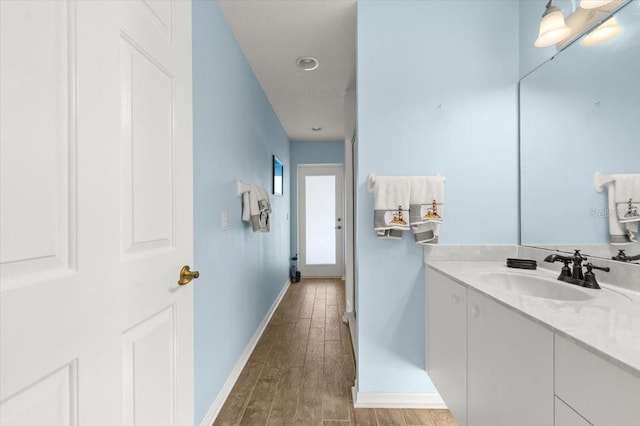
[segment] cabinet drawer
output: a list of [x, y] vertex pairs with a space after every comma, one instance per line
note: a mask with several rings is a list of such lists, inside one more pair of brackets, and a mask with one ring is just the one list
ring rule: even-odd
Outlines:
[[564, 338], [556, 335], [555, 340], [555, 394], [591, 423], [596, 426], [640, 425], [640, 379], [626, 371]]

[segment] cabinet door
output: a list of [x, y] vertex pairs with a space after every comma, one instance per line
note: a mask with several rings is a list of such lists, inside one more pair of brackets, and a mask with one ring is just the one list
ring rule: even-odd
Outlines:
[[597, 426], [640, 425], [640, 379], [597, 355], [560, 336], [555, 337], [555, 394], [590, 422]]
[[555, 426], [593, 426], [570, 407], [563, 402], [563, 401], [556, 397], [555, 400]]
[[528, 319], [489, 299], [472, 290], [467, 291], [469, 313], [468, 334], [468, 424], [476, 426], [484, 425], [501, 426], [550, 426], [554, 424], [553, 367], [553, 333]]
[[426, 362], [428, 374], [435, 385], [460, 426], [466, 425], [466, 417], [467, 371], [466, 367], [467, 343], [466, 287], [459, 284], [427, 267], [426, 281], [427, 317], [427, 346], [426, 350], [427, 358]]

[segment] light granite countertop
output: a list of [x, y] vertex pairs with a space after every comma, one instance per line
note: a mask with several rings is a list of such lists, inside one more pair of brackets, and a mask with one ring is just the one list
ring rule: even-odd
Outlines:
[[[558, 271], [542, 268], [532, 271], [507, 268], [504, 261], [447, 261], [436, 255], [437, 260], [425, 258], [426, 265], [469, 288], [484, 294], [502, 305], [527, 317], [547, 328], [608, 360], [634, 375], [640, 378], [640, 293], [620, 286], [611, 286], [601, 282], [601, 290], [577, 288], [595, 297], [583, 301], [573, 301], [557, 300], [519, 294], [488, 284], [482, 274], [489, 272], [502, 272], [533, 275], [553, 280], [557, 279]], [[576, 286], [555, 280], [559, 286]]]

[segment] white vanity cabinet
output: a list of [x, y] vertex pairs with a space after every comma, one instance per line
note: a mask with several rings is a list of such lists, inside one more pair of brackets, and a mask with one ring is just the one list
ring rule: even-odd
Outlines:
[[[426, 358], [427, 372], [460, 425], [469, 426], [640, 426], [640, 378], [638, 337], [640, 314], [636, 305], [638, 299], [605, 289], [589, 300], [555, 301], [510, 289], [504, 291], [492, 281], [498, 274], [525, 277], [516, 284], [537, 285], [533, 280], [528, 283], [525, 278], [533, 273], [507, 271], [502, 263], [490, 262], [435, 261], [426, 267]], [[550, 275], [542, 271], [541, 276]]]
[[[640, 426], [640, 378], [592, 353], [561, 336], [555, 335], [555, 394], [590, 424], [597, 426]], [[573, 425], [573, 423], [564, 423], [557, 421], [556, 426]]]
[[467, 288], [432, 270], [427, 268], [427, 327], [428, 337], [426, 351], [427, 357], [426, 362], [428, 375], [436, 385], [439, 392], [446, 402], [450, 411], [454, 414], [459, 426], [466, 426], [467, 384]]
[[519, 314], [427, 267], [427, 372], [460, 425], [479, 426], [485, 425], [552, 426], [554, 421], [553, 370], [553, 333]]
[[467, 293], [468, 307], [468, 400], [467, 413], [469, 425], [483, 425], [554, 426], [553, 368], [553, 333], [549, 330], [477, 292], [469, 289]]

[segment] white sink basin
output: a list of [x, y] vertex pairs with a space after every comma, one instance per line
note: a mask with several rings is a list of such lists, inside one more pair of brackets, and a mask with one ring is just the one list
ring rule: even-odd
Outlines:
[[518, 294], [549, 299], [571, 301], [585, 301], [593, 298], [594, 296], [581, 288], [573, 285], [564, 283], [560, 281], [537, 276], [505, 272], [492, 272], [482, 274], [483, 282], [490, 286]]

